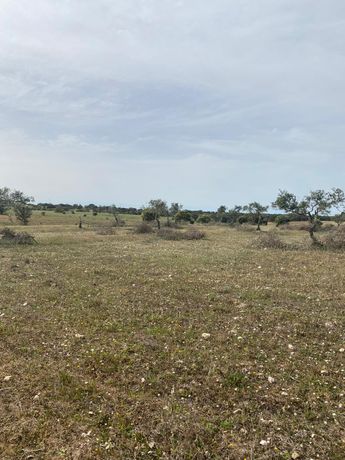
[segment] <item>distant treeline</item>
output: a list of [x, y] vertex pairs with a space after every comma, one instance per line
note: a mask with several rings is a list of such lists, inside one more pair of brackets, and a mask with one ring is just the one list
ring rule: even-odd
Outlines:
[[[103, 206], [92, 204], [85, 205], [77, 204], [70, 204], [62, 203], [58, 204], [46, 203], [38, 203], [33, 205], [33, 209], [44, 211], [53, 211], [62, 213], [71, 212], [79, 212], [83, 213], [87, 212], [108, 213], [112, 213], [113, 206]], [[142, 213], [142, 209], [133, 207], [125, 208], [127, 207], [116, 207], [117, 212], [121, 214], [128, 214], [139, 215]]]
[[[244, 212], [232, 212], [232, 210], [222, 211], [189, 210], [185, 209], [181, 212], [189, 218], [187, 220], [195, 222], [205, 217], [205, 221], [211, 222], [228, 223], [233, 224], [236, 220], [240, 223], [256, 223], [251, 214]], [[32, 208], [41, 211], [53, 211], [59, 213], [86, 213], [90, 212], [95, 213], [113, 213], [114, 206], [98, 205], [92, 203], [87, 205], [62, 203], [57, 204], [49, 203], [32, 204]], [[296, 221], [308, 221], [307, 217], [296, 214], [266, 213], [262, 219], [262, 225], [271, 222], [280, 223]], [[116, 213], [127, 215], [142, 215], [144, 208], [122, 207], [116, 206]], [[333, 220], [334, 216], [320, 216], [320, 221], [329, 221]]]

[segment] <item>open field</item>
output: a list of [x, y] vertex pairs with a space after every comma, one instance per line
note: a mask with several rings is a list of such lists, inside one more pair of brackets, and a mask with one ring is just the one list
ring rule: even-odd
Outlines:
[[[114, 235], [99, 235], [92, 230], [92, 224], [108, 221], [105, 216], [89, 216], [90, 226], [81, 232], [77, 226], [79, 215], [48, 213], [45, 217], [36, 213], [28, 229], [40, 243], [31, 247], [0, 245], [0, 459], [234, 459], [297, 459], [343, 460], [345, 456], [345, 316], [345, 253], [305, 250], [254, 249], [250, 243], [256, 237], [255, 233], [237, 231], [226, 226], [206, 226], [207, 238], [199, 241], [164, 241], [153, 235], [136, 235], [127, 227], [115, 229]], [[286, 240], [296, 241], [307, 237], [299, 231], [281, 231]], [[140, 217], [123, 216], [131, 225]]]

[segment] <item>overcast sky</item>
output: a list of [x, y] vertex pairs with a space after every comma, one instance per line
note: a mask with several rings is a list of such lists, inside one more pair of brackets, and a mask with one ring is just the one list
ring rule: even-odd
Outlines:
[[269, 204], [281, 187], [302, 195], [312, 188], [345, 187], [345, 1], [341, 0], [37, 0], [0, 0], [0, 185], [18, 188], [35, 197], [36, 201], [113, 203], [140, 206], [153, 197], [182, 202], [188, 208], [217, 208], [221, 203], [230, 206], [256, 200]]

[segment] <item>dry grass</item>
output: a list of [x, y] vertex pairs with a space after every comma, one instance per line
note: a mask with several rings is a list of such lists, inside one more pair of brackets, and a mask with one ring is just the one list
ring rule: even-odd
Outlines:
[[206, 237], [206, 233], [197, 229], [189, 229], [185, 231], [173, 230], [175, 229], [167, 228], [161, 228], [157, 233], [158, 236], [163, 239], [168, 240], [175, 240], [173, 241], [182, 240], [198, 240], [203, 239]]
[[[345, 456], [344, 411], [345, 378], [344, 355], [344, 296], [345, 254], [330, 252], [261, 250], [249, 246], [255, 234], [238, 232], [225, 226], [208, 226], [208, 238], [195, 243], [190, 241], [165, 241], [153, 235], [138, 235], [120, 227], [112, 237], [78, 230], [74, 223], [52, 225], [47, 218], [47, 225], [29, 228], [39, 243], [33, 247], [1, 246], [0, 361], [0, 459], [232, 459], [322, 459], [343, 460]], [[280, 232], [283, 238], [302, 238], [299, 232]]]

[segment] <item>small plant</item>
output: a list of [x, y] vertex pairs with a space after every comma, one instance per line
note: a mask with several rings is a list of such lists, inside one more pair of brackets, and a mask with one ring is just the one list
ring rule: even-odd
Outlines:
[[2, 235], [1, 240], [1, 242], [5, 243], [25, 245], [31, 245], [37, 243], [33, 236], [26, 232], [19, 232], [17, 233], [11, 229], [7, 228], [4, 228], [0, 233]]
[[16, 233], [15, 231], [11, 229], [6, 227], [0, 233], [2, 235], [2, 239], [7, 240], [5, 239], [9, 240], [14, 239], [16, 235]]
[[340, 226], [336, 228], [333, 228], [325, 237], [323, 241], [324, 246], [326, 249], [337, 250], [344, 250], [345, 248], [345, 226]]
[[254, 241], [253, 245], [254, 247], [263, 249], [267, 248], [274, 249], [286, 249], [286, 245], [275, 232], [270, 231], [260, 234], [260, 236]]
[[153, 232], [154, 231], [151, 225], [145, 222], [141, 222], [134, 227], [134, 233], [141, 234], [149, 234]]

